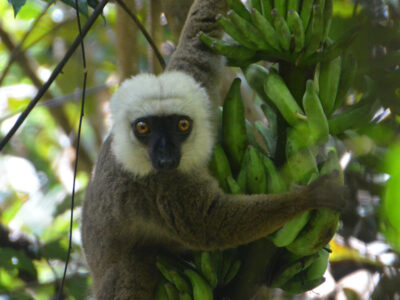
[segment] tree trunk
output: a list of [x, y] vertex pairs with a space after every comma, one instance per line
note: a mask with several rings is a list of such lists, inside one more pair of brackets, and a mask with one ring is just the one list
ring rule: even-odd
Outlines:
[[[139, 70], [138, 48], [137, 37], [137, 26], [129, 16], [123, 9], [120, 5], [117, 5], [116, 32], [116, 37], [117, 41], [116, 45], [117, 61], [117, 65], [120, 78], [120, 82], [125, 79], [137, 74]], [[133, 12], [131, 13], [136, 13], [136, 4], [135, 0], [120, 0], [125, 3], [128, 8]]]

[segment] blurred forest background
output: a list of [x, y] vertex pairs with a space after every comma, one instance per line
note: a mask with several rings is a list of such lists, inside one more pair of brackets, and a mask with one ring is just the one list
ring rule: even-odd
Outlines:
[[[371, 125], [365, 126], [354, 135], [350, 134], [343, 136], [342, 164], [345, 169], [345, 177], [352, 194], [351, 210], [342, 216], [341, 226], [331, 246], [333, 250], [326, 282], [315, 290], [296, 298], [367, 299], [400, 299], [400, 53], [400, 4], [398, 0], [336, 0], [334, 4], [334, 16], [330, 38], [338, 38], [355, 24], [362, 24], [350, 50], [358, 60], [357, 79], [348, 96], [348, 102], [359, 98], [367, 83], [379, 98], [381, 107]], [[59, 288], [67, 254], [71, 197], [76, 138], [80, 112], [80, 103], [83, 74], [81, 51], [77, 51], [17, 133], [0, 154], [0, 299], [53, 299]], [[88, 77], [85, 112], [77, 177], [77, 188], [72, 250], [64, 291], [65, 299], [85, 299], [90, 294], [90, 282], [80, 246], [80, 208], [84, 193], [97, 152], [109, 129], [109, 98], [116, 86], [125, 78], [143, 72], [161, 73], [162, 68], [141, 31], [121, 7], [114, 2], [110, 2], [85, 39]], [[5, 136], [22, 111], [47, 79], [78, 34], [73, 0], [52, 1], [26, 0], [9, 2], [2, 0], [0, 4], [0, 138]], [[124, 2], [144, 25], [166, 61], [174, 50], [191, 0], [133, 0]], [[254, 92], [246, 86], [242, 91], [247, 104], [247, 119], [254, 121], [260, 118], [253, 106]], [[97, 0], [80, 0], [82, 23], [92, 12]], [[240, 70], [227, 67], [223, 81], [222, 96]]]

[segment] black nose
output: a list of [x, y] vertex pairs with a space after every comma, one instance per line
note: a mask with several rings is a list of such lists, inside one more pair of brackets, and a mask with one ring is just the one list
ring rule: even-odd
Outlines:
[[172, 170], [178, 167], [179, 163], [179, 161], [177, 158], [169, 157], [163, 157], [161, 156], [156, 160], [155, 165], [154, 167], [159, 170]]

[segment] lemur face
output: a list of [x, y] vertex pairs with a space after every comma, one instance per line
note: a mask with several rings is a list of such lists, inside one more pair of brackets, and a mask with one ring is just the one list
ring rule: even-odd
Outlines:
[[200, 168], [206, 168], [214, 144], [216, 133], [211, 120], [213, 115], [211, 102], [205, 90], [191, 77], [181, 72], [167, 72], [158, 76], [147, 74], [142, 74], [126, 80], [117, 90], [113, 96], [111, 104], [113, 124], [111, 132], [112, 136], [112, 148], [114, 156], [123, 168], [138, 176], [145, 176], [151, 173], [176, 169], [181, 172], [191, 172]]
[[166, 171], [178, 168], [181, 158], [181, 145], [189, 136], [192, 130], [193, 122], [191, 118], [185, 115], [171, 114], [173, 115], [159, 116], [151, 116], [139, 118], [134, 121], [132, 125], [132, 129], [135, 136], [139, 141], [147, 147], [150, 160], [154, 169], [161, 171]]

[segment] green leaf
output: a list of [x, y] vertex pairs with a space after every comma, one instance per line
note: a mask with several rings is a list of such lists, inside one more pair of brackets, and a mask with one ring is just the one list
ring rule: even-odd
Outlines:
[[13, 6], [14, 12], [14, 17], [16, 17], [16, 16], [22, 7], [25, 5], [26, 1], [27, 0], [9, 0], [9, 3]]
[[31, 260], [23, 251], [10, 248], [1, 248], [0, 251], [0, 266], [4, 268], [9, 271], [13, 271], [13, 269], [17, 268], [21, 270], [25, 271], [32, 275], [36, 275], [36, 270]]
[[68, 292], [68, 294], [72, 295], [75, 299], [84, 299], [88, 296], [89, 292], [89, 288], [88, 277], [84, 275], [77, 277], [71, 279], [66, 282], [66, 288]]
[[45, 257], [52, 259], [59, 259], [63, 261], [65, 261], [67, 254], [67, 248], [62, 244], [61, 239], [58, 239], [45, 244], [42, 249], [42, 253], [43, 253]]
[[397, 144], [389, 149], [385, 159], [385, 171], [390, 175], [390, 179], [387, 181], [383, 198], [382, 199], [380, 210], [380, 228], [386, 239], [396, 251], [400, 252], [400, 180], [400, 144]]

